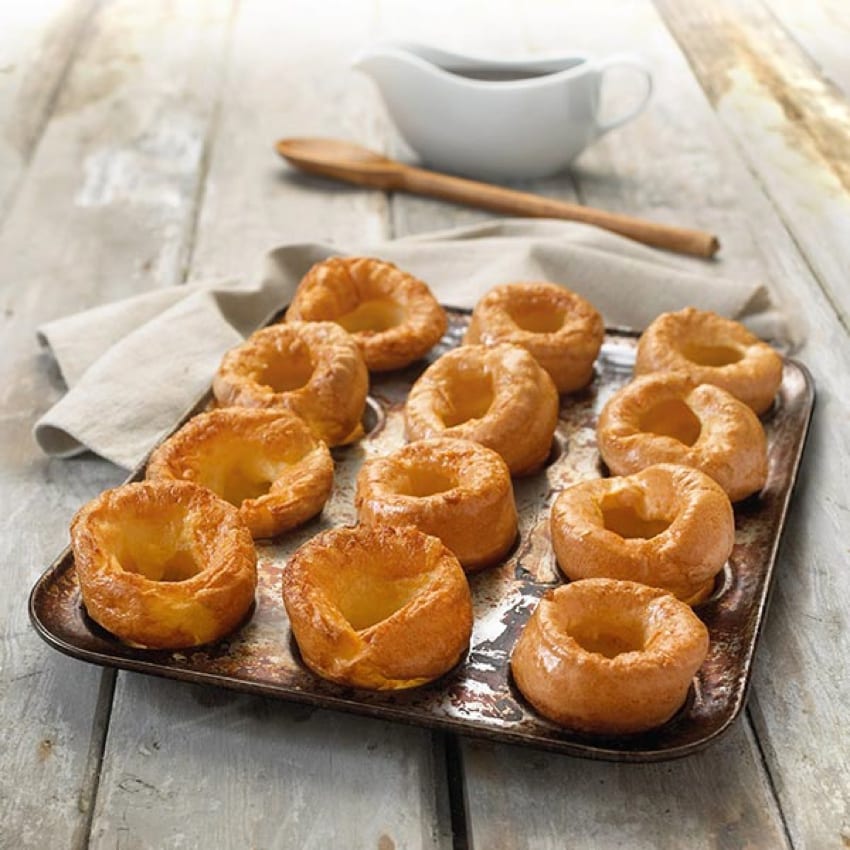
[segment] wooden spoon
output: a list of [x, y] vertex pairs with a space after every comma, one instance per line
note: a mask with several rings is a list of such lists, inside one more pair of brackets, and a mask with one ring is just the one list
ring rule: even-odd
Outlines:
[[452, 176], [408, 165], [353, 143], [327, 138], [291, 138], [280, 140], [276, 145], [277, 152], [290, 163], [303, 171], [373, 188], [431, 196], [498, 212], [522, 216], [566, 219], [588, 223], [617, 233], [648, 245], [702, 257], [712, 257], [720, 247], [716, 236], [702, 231], [668, 225], [552, 199], [495, 185]]

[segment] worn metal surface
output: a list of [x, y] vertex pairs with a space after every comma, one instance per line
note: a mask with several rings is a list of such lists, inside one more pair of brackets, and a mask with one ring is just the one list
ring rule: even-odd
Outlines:
[[[59, 650], [91, 662], [278, 697], [594, 758], [625, 761], [652, 761], [683, 756], [700, 749], [726, 731], [744, 706], [755, 648], [767, 604], [776, 553], [805, 440], [814, 399], [812, 383], [804, 367], [788, 359], [776, 403], [764, 420], [769, 446], [769, 479], [761, 494], [736, 505], [736, 546], [711, 598], [695, 609], [709, 629], [712, 644], [685, 707], [664, 726], [645, 734], [612, 738], [590, 737], [557, 727], [535, 714], [515, 689], [508, 672], [511, 649], [543, 592], [562, 582], [549, 540], [548, 512], [555, 495], [571, 483], [605, 474], [595, 445], [595, 418], [608, 397], [630, 379], [635, 339], [632, 334], [608, 331], [591, 387], [562, 400], [561, 416], [549, 462], [539, 474], [513, 482], [521, 528], [518, 542], [505, 563], [469, 577], [476, 615], [470, 650], [465, 660], [436, 683], [406, 692], [370, 693], [341, 687], [317, 678], [300, 661], [281, 599], [281, 577], [289, 555], [320, 530], [356, 522], [353, 502], [355, 477], [364, 458], [386, 453], [403, 443], [402, 407], [408, 389], [424, 367], [424, 362], [401, 372], [373, 376], [366, 437], [355, 445], [335, 450], [335, 489], [322, 515], [281, 540], [259, 544], [259, 585], [255, 609], [247, 623], [227, 640], [189, 652], [145, 651], [123, 645], [91, 621], [82, 607], [71, 552], [65, 551], [34, 586], [30, 602], [31, 619], [42, 637]], [[453, 312], [449, 332], [430, 359], [458, 343], [467, 318]], [[143, 477], [141, 468], [129, 480]]]

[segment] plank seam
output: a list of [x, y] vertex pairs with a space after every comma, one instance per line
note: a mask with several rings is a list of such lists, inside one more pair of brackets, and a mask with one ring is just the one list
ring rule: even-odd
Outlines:
[[451, 837], [453, 850], [471, 850], [469, 833], [468, 798], [464, 772], [463, 757], [460, 744], [457, 735], [449, 733], [444, 735], [444, 755], [446, 774], [446, 783], [449, 800], [449, 812], [451, 831]]
[[78, 806], [84, 817], [76, 838], [72, 844], [73, 850], [84, 850], [89, 846], [93, 824], [95, 807], [100, 784], [102, 766], [110, 724], [117, 673], [116, 669], [103, 669], [91, 729], [90, 743], [83, 774]]
[[226, 83], [232, 58], [235, 25], [241, 5], [241, 0], [233, 0], [226, 30], [224, 60], [221, 65], [215, 98], [204, 139], [198, 171], [198, 178], [192, 201], [192, 208], [189, 214], [182, 243], [183, 260], [178, 264], [179, 285], [187, 282], [194, 259], [199, 225], [205, 199], [207, 179], [209, 174], [213, 151], [219, 128]]
[[774, 778], [766, 751], [762, 744], [761, 738], [758, 732], [758, 726], [749, 704], [745, 710], [745, 717], [752, 733], [756, 751], [766, 778], [769, 791], [774, 800], [779, 819], [786, 839], [787, 846], [793, 850], [795, 847], [785, 813], [782, 807], [777, 783]]

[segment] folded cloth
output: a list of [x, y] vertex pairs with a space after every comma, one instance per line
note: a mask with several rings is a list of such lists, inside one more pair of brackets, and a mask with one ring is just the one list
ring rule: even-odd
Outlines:
[[547, 280], [561, 283], [588, 298], [602, 313], [608, 325], [642, 329], [659, 313], [692, 305], [741, 320], [761, 335], [784, 343], [800, 341], [771, 293], [762, 283], [733, 281], [717, 275], [712, 264], [672, 257], [585, 224], [549, 220], [508, 219], [368, 246], [293, 244], [274, 249], [267, 257], [267, 270], [259, 285], [247, 286], [232, 282], [190, 284], [151, 292], [48, 323], [39, 329], [39, 339], [51, 348], [70, 391], [35, 424], [34, 435], [42, 449], [51, 456], [70, 457], [88, 449], [125, 468], [133, 468], [207, 389], [223, 354], [288, 303], [300, 280], [311, 265], [331, 255], [363, 254], [389, 260], [427, 282], [441, 303], [468, 309], [492, 286], [509, 281]]

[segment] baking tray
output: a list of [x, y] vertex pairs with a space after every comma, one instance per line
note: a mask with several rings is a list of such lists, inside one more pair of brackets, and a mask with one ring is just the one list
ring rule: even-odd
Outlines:
[[[403, 443], [403, 403], [409, 388], [428, 363], [459, 342], [469, 318], [463, 311], [450, 310], [449, 331], [427, 360], [396, 373], [373, 375], [364, 422], [366, 436], [355, 445], [333, 449], [336, 466], [334, 491], [321, 516], [279, 540], [258, 543], [259, 586], [253, 615], [229, 639], [185, 652], [142, 650], [124, 645], [91, 621], [83, 609], [70, 548], [61, 554], [36, 584], [30, 596], [30, 616], [37, 631], [49, 644], [68, 655], [94, 663], [451, 731], [501, 742], [523, 744], [584, 757], [620, 761], [657, 761], [685, 756], [704, 747], [728, 729], [745, 705], [753, 658], [767, 606], [778, 546], [803, 450], [814, 401], [813, 383], [805, 367], [786, 358], [781, 387], [774, 406], [763, 419], [768, 439], [769, 475], [762, 493], [735, 506], [736, 540], [730, 560], [718, 578], [714, 594], [695, 610], [708, 627], [711, 641], [708, 657], [696, 675], [686, 704], [668, 723], [648, 733], [613, 737], [590, 736], [557, 727], [536, 714], [525, 702], [510, 679], [509, 660], [512, 648], [543, 592], [566, 581], [557, 568], [548, 533], [548, 510], [557, 493], [574, 482], [606, 474], [594, 441], [596, 418], [607, 398], [631, 378], [636, 335], [627, 331], [607, 330], [592, 384], [585, 390], [562, 398], [560, 418], [548, 463], [539, 474], [514, 481], [520, 532], [516, 546], [502, 564], [470, 576], [475, 618], [470, 650], [464, 661], [436, 682], [410, 691], [373, 693], [339, 686], [316, 677], [301, 662], [281, 599], [281, 580], [286, 561], [296, 548], [323, 529], [357, 522], [353, 504], [355, 476], [364, 458], [389, 452]], [[182, 421], [211, 403], [207, 394]], [[127, 480], [143, 478], [144, 463]]]

